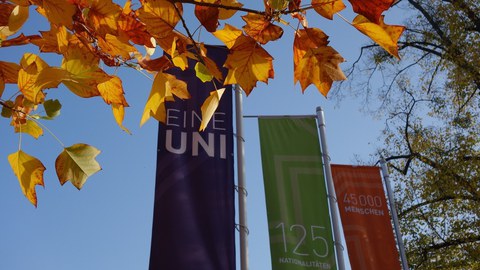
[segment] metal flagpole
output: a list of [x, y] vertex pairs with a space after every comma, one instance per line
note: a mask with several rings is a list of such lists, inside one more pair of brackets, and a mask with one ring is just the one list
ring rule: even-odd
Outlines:
[[237, 84], [234, 86], [235, 92], [236, 120], [236, 138], [237, 160], [238, 194], [239, 216], [240, 249], [240, 262], [241, 270], [248, 270], [248, 238], [247, 240], [248, 232], [247, 222], [246, 205], [246, 200], [247, 194], [246, 190], [245, 177], [244, 152], [243, 121], [242, 98], [242, 88]]
[[406, 257], [404, 245], [403, 244], [402, 235], [400, 231], [397, 213], [393, 194], [390, 183], [389, 176], [387, 168], [385, 159], [382, 157], [380, 161], [382, 173], [385, 183], [391, 212], [398, 246], [403, 270], [409, 270], [408, 262]]
[[330, 164], [330, 160], [326, 141], [325, 122], [324, 115], [323, 111], [321, 107], [317, 107], [316, 110], [317, 114], [317, 118], [319, 122], [318, 125], [320, 132], [320, 137], [321, 143], [322, 153], [325, 169], [325, 176], [327, 184], [329, 201], [330, 209], [332, 216], [332, 222], [334, 234], [334, 241], [337, 258], [338, 270], [345, 270], [345, 262], [343, 254], [343, 246], [341, 243], [341, 238], [339, 222], [339, 213], [338, 213], [336, 197], [334, 188], [333, 181]]

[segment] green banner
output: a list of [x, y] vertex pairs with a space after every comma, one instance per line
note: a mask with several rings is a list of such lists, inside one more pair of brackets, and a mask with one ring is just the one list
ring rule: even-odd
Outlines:
[[335, 270], [336, 266], [333, 241], [320, 148], [315, 118], [289, 118], [285, 117], [269, 118], [259, 118], [259, 125], [261, 149], [269, 231], [272, 269], [281, 270], [326, 269]]

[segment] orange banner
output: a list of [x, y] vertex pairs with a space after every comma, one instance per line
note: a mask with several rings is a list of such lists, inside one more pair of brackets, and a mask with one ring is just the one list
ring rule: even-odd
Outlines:
[[380, 173], [380, 168], [368, 166], [331, 165], [333, 179], [341, 218], [350, 261], [352, 270], [394, 270], [401, 269], [398, 252], [394, 238], [393, 231]]

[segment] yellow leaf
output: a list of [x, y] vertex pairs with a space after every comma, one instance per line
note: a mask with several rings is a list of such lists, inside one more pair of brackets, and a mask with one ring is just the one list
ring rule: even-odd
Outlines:
[[120, 6], [116, 4], [111, 1], [99, 0], [92, 0], [87, 17], [87, 24], [94, 29], [97, 34], [104, 38], [106, 34], [117, 34], [117, 22], [122, 10]]
[[99, 163], [94, 159], [100, 152], [99, 150], [92, 146], [85, 144], [76, 144], [69, 147], [64, 148], [61, 154], [56, 158], [55, 164], [56, 172], [61, 185], [68, 181], [72, 182], [75, 187], [80, 190], [90, 176], [101, 170]]
[[[187, 89], [187, 83], [183, 81], [178, 79], [174, 76], [169, 74], [163, 74], [165, 75], [167, 79], [166, 86], [168, 90], [167, 93], [170, 93], [175, 96], [181, 99], [188, 99], [191, 97], [190, 94]], [[167, 101], [173, 101], [173, 98], [167, 96]]]
[[[225, 20], [231, 18], [237, 11], [238, 10], [228, 9], [224, 9], [220, 8], [220, 10], [218, 18], [221, 20]], [[243, 7], [243, 4], [238, 2], [235, 0], [221, 0], [221, 5], [225, 6], [236, 7], [238, 8]]]
[[169, 90], [166, 86], [167, 82], [167, 78], [165, 74], [161, 72], [158, 72], [155, 77], [150, 94], [146, 103], [142, 117], [140, 123], [141, 127], [150, 117], [154, 117], [158, 121], [165, 122], [166, 117], [165, 102], [167, 98], [173, 99], [173, 97]]
[[25, 124], [19, 125], [15, 125], [15, 133], [19, 133], [19, 132], [31, 135], [33, 137], [36, 139], [43, 135], [43, 130], [35, 121], [31, 120], [26, 120]]
[[205, 100], [201, 107], [202, 117], [202, 119], [199, 130], [204, 131], [215, 112], [218, 106], [222, 96], [226, 88], [222, 88], [214, 91], [211, 91], [209, 97], [205, 99]]
[[186, 56], [186, 53], [180, 53], [177, 49], [177, 38], [174, 38], [173, 43], [172, 41], [172, 46], [170, 54], [172, 59], [173, 64], [177, 67], [178, 67], [182, 70], [185, 70], [188, 66], [188, 60]]
[[62, 68], [68, 72], [67, 80], [66, 78], [62, 83], [71, 91], [81, 97], [87, 98], [101, 95], [97, 87], [98, 84], [109, 80], [111, 77], [98, 67], [99, 59], [85, 48], [83, 47], [74, 46], [74, 44], [70, 44], [64, 55], [64, 58], [62, 62]]
[[282, 10], [286, 8], [288, 6], [289, 0], [267, 0], [268, 3], [270, 7], [276, 10]]
[[294, 71], [295, 84], [299, 80], [303, 91], [311, 84], [314, 84], [321, 93], [326, 97], [334, 80], [335, 81], [347, 79], [338, 65], [346, 60], [331, 47], [329, 46], [323, 46], [318, 48], [308, 50], [307, 52], [299, 62]]
[[195, 66], [196, 77], [200, 79], [204, 83], [212, 80], [213, 78], [213, 76], [209, 71], [205, 65], [200, 62], [197, 62]]
[[107, 104], [116, 104], [121, 105], [125, 107], [129, 105], [128, 104], [124, 96], [124, 93], [121, 79], [115, 76], [109, 76], [111, 77], [107, 80], [98, 84], [97, 87], [102, 97]]
[[312, 5], [315, 11], [325, 18], [332, 20], [334, 14], [346, 8], [342, 0], [312, 0]]
[[253, 38], [257, 41], [262, 44], [266, 44], [267, 42], [276, 40], [280, 38], [283, 34], [283, 29], [280, 27], [271, 23], [269, 18], [259, 14], [249, 13], [241, 18], [247, 23], [243, 28], [246, 34]]
[[[146, 26], [148, 32], [152, 35], [157, 38], [161, 38], [169, 35], [173, 30], [180, 19], [180, 17], [174, 5], [171, 1], [165, 0], [150, 0], [148, 1], [142, 1], [142, 6], [137, 12], [139, 18]], [[182, 15], [183, 8], [181, 3], [175, 3], [176, 7]]]
[[36, 207], [37, 205], [37, 200], [35, 188], [37, 184], [38, 185], [44, 186], [43, 174], [46, 169], [40, 161], [34, 157], [27, 154], [20, 150], [17, 152], [13, 153], [8, 156], [8, 160], [11, 167], [14, 173], [18, 179], [23, 193], [32, 204]]
[[274, 77], [273, 62], [272, 64], [273, 59], [253, 38], [242, 35], [235, 40], [235, 44], [230, 49], [230, 53], [227, 58], [224, 65], [229, 70], [226, 78], [224, 84], [234, 84], [238, 83], [248, 95], [256, 85], [257, 81], [268, 83], [268, 79]]
[[124, 117], [125, 113], [124, 106], [120, 104], [111, 104], [113, 114], [116, 121], [119, 127], [123, 130], [129, 134], [131, 134], [131, 133], [123, 124]]
[[379, 24], [374, 23], [362, 15], [357, 15], [352, 24], [352, 25], [361, 32], [369, 37], [388, 52], [392, 55], [399, 59], [398, 50], [398, 40], [405, 29], [405, 27], [396, 25], [388, 25], [384, 24], [384, 18], [382, 15], [379, 20]]
[[328, 36], [321, 30], [317, 28], [304, 28], [306, 29], [299, 30], [295, 33], [295, 37], [293, 46], [294, 58], [294, 69], [298, 64], [298, 63], [303, 57], [307, 52], [308, 50], [317, 48], [328, 45], [329, 41], [328, 40]]
[[124, 59], [127, 60], [131, 59], [130, 53], [133, 53], [137, 51], [132, 45], [127, 42], [129, 41], [124, 41], [118, 38], [117, 36], [109, 34], [106, 34], [106, 35], [105, 39], [101, 38], [98, 38], [98, 44], [103, 51], [113, 56], [120, 56]]
[[215, 37], [216, 37], [222, 41], [229, 49], [233, 47], [237, 38], [241, 36], [242, 35], [242, 31], [228, 24], [225, 24], [225, 26], [223, 30], [218, 30], [213, 33]]
[[71, 28], [73, 20], [72, 18], [75, 13], [77, 8], [71, 1], [59, 0], [43, 0], [43, 5], [42, 7], [45, 12], [45, 14], [50, 22], [58, 26], [63, 25], [67, 27], [67, 28]]

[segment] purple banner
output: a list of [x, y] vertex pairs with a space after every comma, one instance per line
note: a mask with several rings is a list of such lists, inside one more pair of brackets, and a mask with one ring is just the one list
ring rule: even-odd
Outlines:
[[[180, 100], [168, 103], [166, 124], [159, 125], [157, 164], [154, 211], [150, 263], [149, 270], [235, 270], [235, 234], [233, 148], [232, 99], [232, 89], [228, 86], [221, 99], [220, 105], [205, 130], [200, 133], [201, 112], [200, 108], [203, 102], [215, 88], [212, 83], [203, 83], [196, 77], [194, 69], [195, 62], [189, 61], [189, 68], [185, 71], [178, 70], [173, 73], [177, 78], [186, 81], [192, 98], [184, 101]], [[208, 56], [214, 60], [221, 68], [228, 54], [226, 47], [207, 46]], [[217, 87], [221, 88], [222, 83], [216, 82]]]

